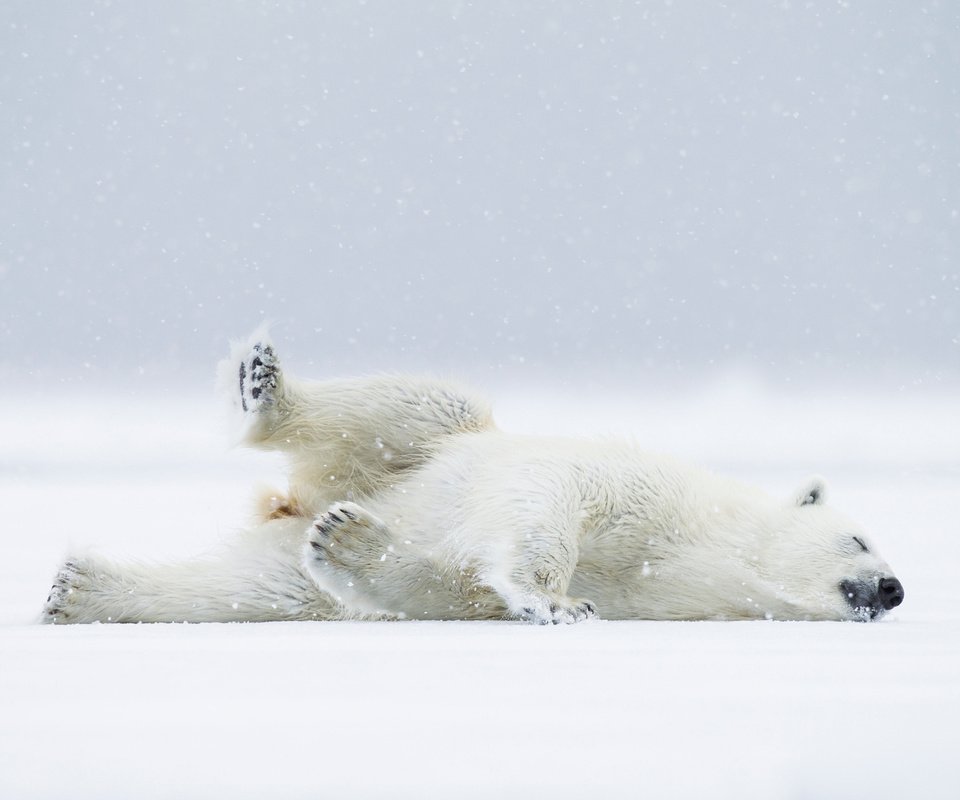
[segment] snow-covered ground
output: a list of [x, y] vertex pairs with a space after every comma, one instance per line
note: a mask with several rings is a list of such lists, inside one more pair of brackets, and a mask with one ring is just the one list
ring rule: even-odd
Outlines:
[[159, 403], [72, 397], [0, 406], [0, 797], [144, 798], [159, 797], [637, 797], [794, 798], [959, 797], [960, 635], [956, 572], [960, 559], [960, 424], [955, 396], [772, 395], [753, 387], [730, 385], [700, 396], [630, 402], [624, 396], [500, 395], [497, 416], [505, 429], [582, 434], [620, 432], [787, 495], [810, 471], [828, 476], [832, 502], [866, 525], [905, 586], [906, 603], [881, 624], [592, 622], [571, 627], [541, 628], [515, 623], [339, 623], [46, 627], [33, 624], [57, 565], [68, 550], [92, 546], [117, 554], [163, 558], [200, 551], [242, 523], [251, 485], [282, 479], [281, 463], [271, 455], [227, 450], [214, 401], [186, 398]]

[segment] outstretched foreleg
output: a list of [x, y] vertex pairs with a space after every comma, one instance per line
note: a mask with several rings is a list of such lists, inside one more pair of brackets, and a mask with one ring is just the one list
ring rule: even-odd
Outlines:
[[[561, 502], [546, 502], [513, 507], [511, 516], [504, 518], [502, 504], [490, 502], [477, 512], [472, 524], [480, 530], [487, 530], [494, 534], [491, 538], [494, 543], [485, 559], [484, 579], [501, 597], [512, 615], [537, 624], [575, 623], [597, 616], [597, 609], [589, 599], [569, 595], [571, 582], [578, 563], [584, 519], [578, 509]], [[577, 486], [559, 488], [554, 495], [559, 498], [576, 496]]]

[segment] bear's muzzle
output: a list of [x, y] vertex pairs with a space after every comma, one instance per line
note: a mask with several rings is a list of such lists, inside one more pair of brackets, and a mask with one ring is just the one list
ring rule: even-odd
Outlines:
[[901, 604], [904, 598], [904, 591], [902, 585], [898, 579], [892, 576], [883, 576], [875, 585], [872, 581], [852, 580], [845, 580], [841, 582], [839, 587], [849, 605], [862, 621], [873, 620]]

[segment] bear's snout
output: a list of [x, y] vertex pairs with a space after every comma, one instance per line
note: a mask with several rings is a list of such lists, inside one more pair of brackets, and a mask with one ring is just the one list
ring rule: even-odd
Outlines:
[[889, 610], [898, 606], [903, 602], [904, 597], [904, 593], [902, 585], [899, 580], [893, 577], [886, 577], [879, 580], [878, 591], [879, 598], [881, 604], [885, 610]]
[[904, 590], [899, 580], [891, 576], [885, 576], [878, 579], [845, 580], [840, 583], [840, 590], [844, 595], [849, 605], [854, 611], [859, 619], [865, 621], [879, 618], [886, 612], [900, 605], [904, 598]]

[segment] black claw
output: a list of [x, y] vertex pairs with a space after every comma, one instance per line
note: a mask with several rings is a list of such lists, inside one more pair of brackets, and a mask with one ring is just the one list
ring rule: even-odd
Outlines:
[[338, 523], [342, 524], [344, 520], [336, 514], [332, 512], [328, 512], [327, 517]]
[[241, 362], [239, 369], [239, 377], [240, 391], [242, 410], [247, 411], [248, 410], [244, 394], [244, 386], [246, 375], [246, 367], [244, 362]]
[[350, 520], [356, 520], [357, 518], [355, 514], [345, 509], [341, 508], [340, 512]]

